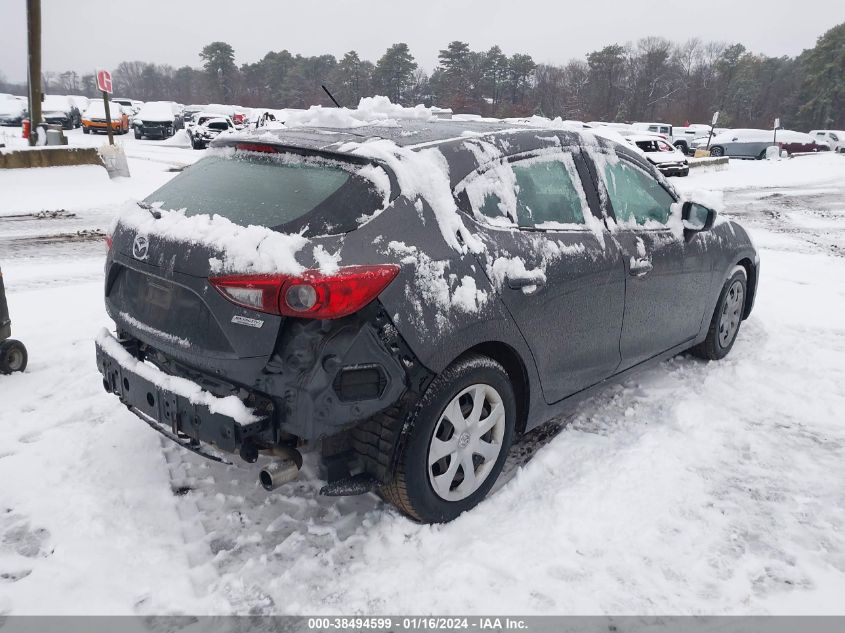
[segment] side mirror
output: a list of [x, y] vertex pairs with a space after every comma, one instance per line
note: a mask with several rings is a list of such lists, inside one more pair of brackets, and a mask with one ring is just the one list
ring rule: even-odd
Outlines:
[[694, 202], [690, 201], [684, 201], [682, 208], [682, 220], [685, 231], [696, 232], [709, 230], [714, 224], [716, 217], [716, 211]]

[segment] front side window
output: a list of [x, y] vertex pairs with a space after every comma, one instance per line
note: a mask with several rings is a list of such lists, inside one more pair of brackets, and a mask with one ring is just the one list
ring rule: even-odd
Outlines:
[[549, 157], [536, 157], [497, 165], [468, 182], [465, 189], [475, 215], [495, 226], [517, 226], [525, 228], [551, 229], [564, 225], [585, 225], [585, 213], [590, 213], [578, 173], [572, 155], [562, 153]]
[[835, 134], [834, 133], [830, 133], [830, 137], [833, 141], [837, 142], [839, 141], [839, 137]]
[[615, 162], [605, 161], [603, 169], [608, 196], [617, 219], [621, 223], [634, 222], [639, 225], [646, 226], [656, 223], [666, 224], [669, 218], [670, 207], [675, 200], [654, 177], [624, 160], [619, 160]]

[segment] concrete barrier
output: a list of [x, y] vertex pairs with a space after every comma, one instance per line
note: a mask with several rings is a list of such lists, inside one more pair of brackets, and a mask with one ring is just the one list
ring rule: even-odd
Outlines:
[[0, 153], [0, 169], [30, 168], [87, 165], [97, 165], [106, 167], [96, 148], [81, 148], [45, 147], [32, 149], [4, 152]]
[[703, 168], [708, 167], [717, 170], [721, 170], [726, 169], [729, 163], [729, 157], [705, 157], [703, 158], [694, 158], [688, 159], [690, 169]]

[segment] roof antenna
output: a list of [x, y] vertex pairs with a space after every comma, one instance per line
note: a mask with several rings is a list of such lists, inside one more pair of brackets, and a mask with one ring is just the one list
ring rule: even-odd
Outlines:
[[341, 106], [326, 87], [325, 85], [321, 85], [322, 88], [332, 101], [335, 105], [336, 107], [340, 108]]

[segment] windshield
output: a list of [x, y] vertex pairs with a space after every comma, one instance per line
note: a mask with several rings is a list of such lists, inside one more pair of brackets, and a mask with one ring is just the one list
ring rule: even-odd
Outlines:
[[637, 147], [646, 152], [673, 152], [674, 148], [667, 143], [663, 141], [655, 139], [656, 140], [646, 140], [636, 141]]
[[224, 152], [206, 157], [184, 171], [145, 200], [148, 205], [168, 210], [182, 210], [189, 216], [204, 214], [222, 216], [241, 226], [256, 225], [292, 232], [303, 230], [309, 235], [336, 234], [351, 231], [358, 226], [357, 218], [379, 211], [384, 203], [384, 195], [373, 182], [356, 174], [360, 166], [311, 157], [307, 158], [292, 154], [267, 154], [255, 152]]

